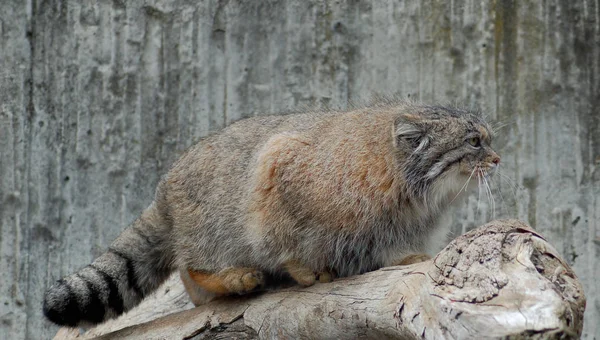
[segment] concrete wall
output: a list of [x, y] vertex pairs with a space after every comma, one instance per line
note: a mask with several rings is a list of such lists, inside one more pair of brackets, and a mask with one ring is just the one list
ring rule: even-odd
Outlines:
[[[598, 0], [492, 1], [377, 1], [357, 0], [221, 1], [149, 0], [145, 1], [1, 0], [0, 9], [0, 263], [0, 338], [49, 338], [57, 329], [41, 319], [42, 292], [51, 282], [92, 261], [151, 200], [156, 182], [181, 151], [204, 135], [242, 117], [270, 113], [306, 105], [344, 107], [348, 100], [364, 99], [377, 92], [433, 102], [451, 101], [482, 108], [492, 119], [506, 124], [496, 140], [507, 180], [495, 179], [496, 217], [518, 217], [541, 231], [568, 260], [583, 281], [588, 300], [584, 338], [600, 338], [600, 200], [600, 5]], [[451, 223], [457, 233], [474, 227], [492, 218], [491, 204], [473, 194]]]

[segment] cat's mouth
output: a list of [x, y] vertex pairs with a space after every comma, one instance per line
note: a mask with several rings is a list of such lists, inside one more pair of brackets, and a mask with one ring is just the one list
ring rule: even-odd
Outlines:
[[461, 169], [460, 174], [465, 177], [472, 178], [484, 178], [488, 179], [496, 173], [498, 165], [494, 163], [485, 163], [481, 162], [476, 164], [473, 166], [462, 166]]
[[486, 163], [488, 164], [481, 165], [477, 165], [475, 171], [478, 177], [482, 177], [489, 178], [494, 175], [497, 169], [497, 165], [492, 163]]
[[488, 179], [494, 175], [497, 171], [500, 162], [500, 158], [497, 154], [493, 153], [481, 161], [477, 161], [474, 165], [468, 163], [461, 167], [461, 173], [466, 176], [471, 177]]

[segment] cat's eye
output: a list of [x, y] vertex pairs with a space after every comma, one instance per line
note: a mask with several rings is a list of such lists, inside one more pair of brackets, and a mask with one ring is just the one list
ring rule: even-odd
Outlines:
[[475, 147], [480, 147], [481, 145], [481, 141], [479, 137], [472, 137], [468, 139], [467, 138], [467, 142], [472, 146]]

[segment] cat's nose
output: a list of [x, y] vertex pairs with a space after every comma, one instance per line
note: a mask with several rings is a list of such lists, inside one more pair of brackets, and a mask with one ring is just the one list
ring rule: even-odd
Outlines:
[[496, 166], [497, 165], [500, 163], [500, 158], [499, 156], [495, 156], [492, 160], [492, 164], [493, 162]]

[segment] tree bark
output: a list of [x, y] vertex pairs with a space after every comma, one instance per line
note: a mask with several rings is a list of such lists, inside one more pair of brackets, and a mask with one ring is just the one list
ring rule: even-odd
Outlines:
[[517, 220], [502, 220], [491, 222], [455, 239], [432, 260], [408, 266], [388, 267], [362, 275], [338, 279], [333, 282], [305, 288], [294, 287], [234, 298], [223, 298], [195, 308], [181, 311], [150, 321], [154, 317], [188, 307], [180, 287], [154, 297], [119, 319], [103, 324], [81, 335], [75, 330], [61, 329], [55, 338], [68, 339], [95, 336], [124, 339], [206, 339], [210, 338], [265, 339], [275, 338], [348, 339], [366, 338], [437, 339], [526, 338], [574, 338], [581, 337], [585, 299], [582, 287], [572, 270], [553, 247], [537, 232]]

